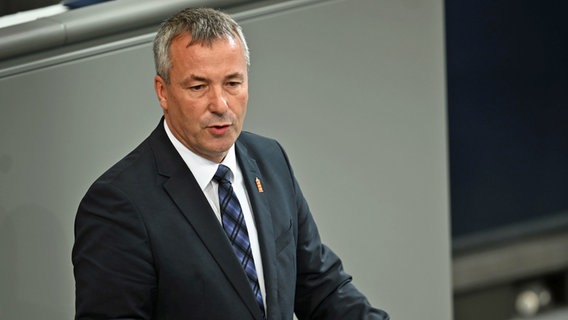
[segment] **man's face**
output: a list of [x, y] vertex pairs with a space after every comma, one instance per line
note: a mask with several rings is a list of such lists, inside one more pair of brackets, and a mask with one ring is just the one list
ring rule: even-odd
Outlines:
[[223, 39], [215, 40], [211, 46], [204, 44], [194, 44], [188, 46], [191, 40], [191, 34], [185, 34], [174, 39], [170, 47], [171, 67], [169, 71], [170, 79], [169, 85], [161, 76], [155, 76], [155, 89], [162, 108], [164, 112], [165, 120], [175, 137], [193, 152], [214, 162], [221, 162], [240, 134], [245, 116], [248, 97], [248, 81], [247, 66], [242, 45], [238, 38]]

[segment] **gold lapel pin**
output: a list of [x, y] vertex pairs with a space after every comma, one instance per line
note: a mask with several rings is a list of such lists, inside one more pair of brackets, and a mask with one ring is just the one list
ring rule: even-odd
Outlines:
[[264, 191], [261, 183], [258, 177], [256, 177], [255, 181], [258, 191], [258, 192], [263, 193]]

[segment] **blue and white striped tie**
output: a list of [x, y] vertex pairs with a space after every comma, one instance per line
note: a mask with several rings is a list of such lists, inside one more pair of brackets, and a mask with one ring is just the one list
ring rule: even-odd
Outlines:
[[258, 304], [264, 316], [264, 305], [252, 254], [248, 233], [241, 206], [233, 190], [230, 180], [230, 169], [224, 165], [219, 166], [213, 178], [219, 185], [218, 193], [223, 227], [232, 245], [233, 249], [245, 272]]

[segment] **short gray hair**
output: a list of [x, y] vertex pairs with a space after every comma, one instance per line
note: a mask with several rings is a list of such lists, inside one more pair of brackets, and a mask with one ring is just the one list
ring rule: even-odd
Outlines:
[[206, 44], [210, 45], [216, 40], [226, 38], [235, 38], [235, 36], [240, 40], [243, 46], [245, 59], [248, 65], [250, 65], [250, 57], [249, 50], [244, 35], [240, 26], [228, 15], [224, 13], [213, 9], [205, 8], [188, 8], [179, 12], [163, 22], [160, 27], [154, 39], [153, 46], [155, 68], [157, 74], [169, 84], [169, 71], [171, 66], [170, 45], [175, 38], [183, 34], [190, 33], [192, 38], [190, 44]]

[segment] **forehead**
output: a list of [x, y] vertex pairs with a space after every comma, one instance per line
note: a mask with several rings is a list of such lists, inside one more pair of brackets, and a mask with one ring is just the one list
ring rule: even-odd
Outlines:
[[169, 52], [171, 61], [170, 70], [171, 75], [179, 74], [178, 76], [186, 77], [191, 73], [198, 73], [202, 76], [206, 76], [206, 74], [215, 75], [234, 73], [246, 73], [248, 69], [243, 46], [238, 37], [229, 37], [221, 38], [208, 42], [193, 42], [190, 34], [182, 34], [172, 40]]
[[169, 50], [171, 59], [182, 57], [186, 58], [191, 57], [198, 57], [201, 55], [211, 55], [213, 52], [216, 55], [224, 53], [234, 53], [232, 54], [240, 53], [244, 55], [244, 48], [242, 43], [238, 37], [234, 36], [223, 36], [223, 37], [211, 40], [195, 41], [189, 33], [184, 33], [172, 38]]

